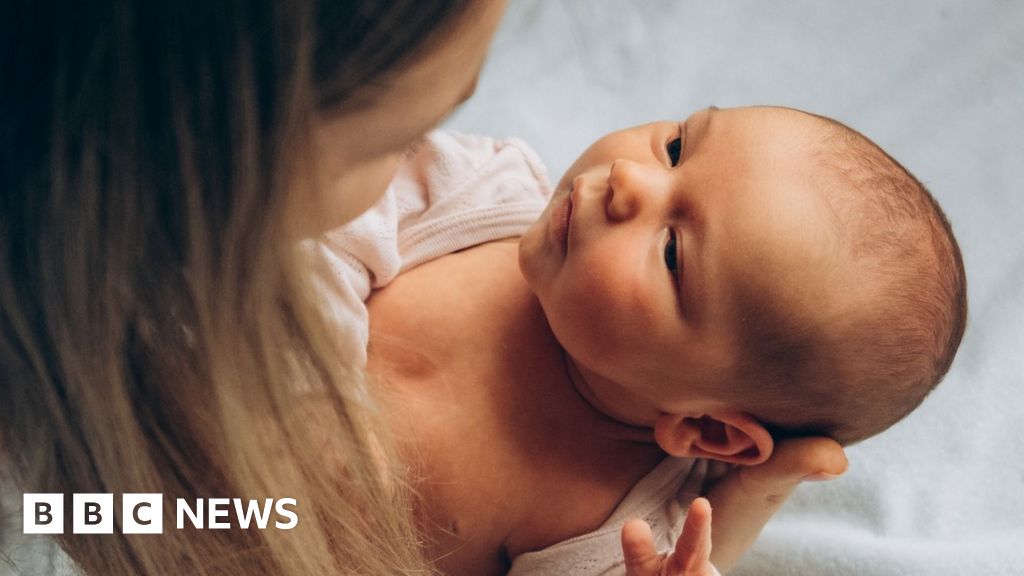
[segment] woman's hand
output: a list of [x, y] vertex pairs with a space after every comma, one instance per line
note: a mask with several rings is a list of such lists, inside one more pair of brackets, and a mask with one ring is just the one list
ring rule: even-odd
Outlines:
[[767, 521], [777, 512], [799, 484], [804, 481], [825, 480], [836, 478], [847, 470], [848, 462], [842, 447], [832, 439], [821, 437], [787, 439], [777, 443], [769, 460], [757, 466], [732, 468], [705, 493], [715, 510], [715, 522], [711, 532], [715, 546], [710, 559], [721, 571], [728, 572], [743, 554], [754, 542]]
[[682, 533], [677, 541], [674, 551], [666, 556], [658, 554], [654, 546], [653, 534], [647, 523], [641, 520], [633, 520], [624, 525], [622, 532], [622, 542], [627, 576], [721, 576], [711, 562], [710, 557], [712, 548], [711, 507], [705, 498], [697, 498], [692, 502], [684, 524]]
[[[770, 459], [757, 466], [732, 468], [716, 481], [706, 495], [707, 499], [699, 498], [692, 503], [681, 535], [672, 554], [660, 556], [655, 550], [650, 529], [644, 521], [634, 520], [623, 526], [622, 543], [628, 576], [718, 576], [716, 566], [727, 572], [756, 539], [763, 527], [802, 481], [832, 479], [846, 471], [848, 463], [842, 447], [833, 440], [821, 437], [785, 439], [777, 444]], [[715, 523], [711, 524], [711, 504], [715, 510]]]

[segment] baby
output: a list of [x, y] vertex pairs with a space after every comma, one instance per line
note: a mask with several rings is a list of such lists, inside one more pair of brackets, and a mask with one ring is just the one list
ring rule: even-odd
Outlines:
[[341, 283], [330, 304], [368, 352], [367, 370], [382, 395], [417, 482], [424, 533], [440, 570], [456, 574], [602, 574], [622, 570], [617, 536], [623, 522], [637, 516], [651, 523], [663, 548], [675, 542], [688, 502], [701, 492], [706, 461], [753, 466], [769, 458], [776, 440], [787, 435], [828, 435], [845, 445], [881, 432], [915, 408], [947, 372], [963, 332], [966, 312], [964, 270], [950, 227], [931, 196], [910, 174], [868, 139], [832, 120], [784, 108], [709, 109], [684, 121], [648, 124], [608, 135], [589, 147], [550, 193], [543, 167], [524, 144], [436, 133], [409, 156], [393, 187], [371, 212], [330, 236], [323, 249]]

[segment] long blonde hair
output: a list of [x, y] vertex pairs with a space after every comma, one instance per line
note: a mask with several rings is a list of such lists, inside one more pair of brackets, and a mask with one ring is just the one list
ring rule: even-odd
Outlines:
[[300, 523], [292, 530], [165, 530], [162, 536], [68, 535], [58, 539], [71, 558], [89, 574], [390, 574], [427, 572], [411, 516], [411, 502], [391, 439], [362, 380], [315, 306], [309, 287], [309, 261], [286, 239], [283, 227], [287, 191], [317, 110], [345, 105], [421, 54], [464, 12], [467, 1], [299, 1], [111, 0], [107, 2], [20, 3], [1, 30], [0, 49], [7, 59], [0, 99], [0, 209], [0, 461], [24, 492], [54, 492], [163, 493], [165, 517], [177, 498], [296, 498]]

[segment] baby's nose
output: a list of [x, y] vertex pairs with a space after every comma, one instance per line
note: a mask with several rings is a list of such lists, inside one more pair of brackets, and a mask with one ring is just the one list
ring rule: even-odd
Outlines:
[[612, 163], [608, 179], [609, 188], [606, 211], [610, 219], [617, 220], [627, 220], [634, 217], [643, 210], [650, 200], [650, 189], [653, 183], [646, 167], [636, 162], [624, 159], [619, 159]]

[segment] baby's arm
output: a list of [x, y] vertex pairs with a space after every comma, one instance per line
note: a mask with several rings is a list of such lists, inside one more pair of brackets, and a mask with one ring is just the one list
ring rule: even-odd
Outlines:
[[836, 478], [847, 469], [847, 461], [841, 445], [828, 438], [814, 437], [789, 439], [777, 444], [769, 461], [756, 466], [734, 468], [713, 486], [706, 496], [715, 510], [715, 522], [711, 526], [711, 509], [701, 498], [692, 504], [674, 553], [666, 557], [656, 554], [650, 530], [643, 521], [632, 521], [623, 527], [623, 550], [630, 576], [664, 575], [689, 576], [713, 576], [715, 566], [727, 572], [754, 542], [763, 527], [802, 481]]

